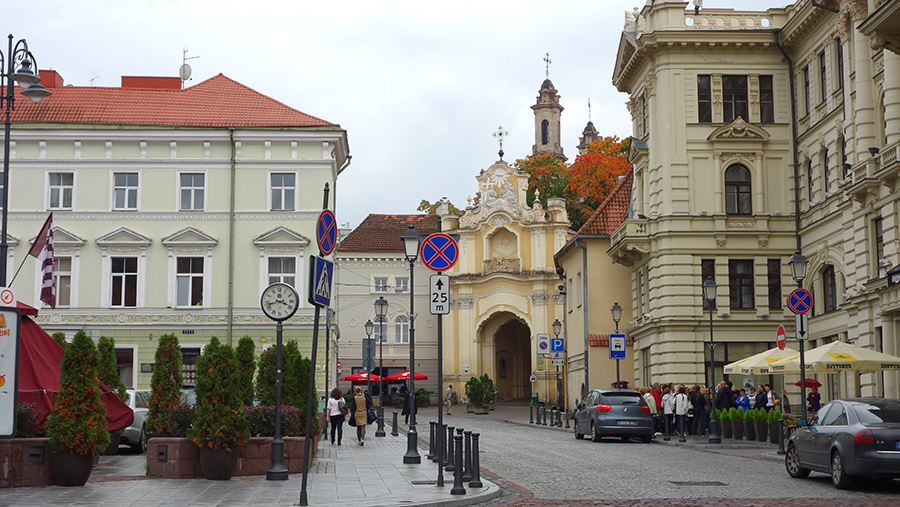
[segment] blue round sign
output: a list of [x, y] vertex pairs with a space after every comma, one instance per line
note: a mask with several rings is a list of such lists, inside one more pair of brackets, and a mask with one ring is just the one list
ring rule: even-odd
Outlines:
[[790, 293], [788, 297], [788, 305], [792, 312], [796, 314], [804, 314], [811, 310], [813, 305], [813, 299], [812, 295], [808, 290], [801, 288], [797, 288]]
[[435, 271], [444, 271], [450, 268], [456, 263], [458, 256], [458, 246], [455, 240], [449, 235], [442, 233], [434, 233], [425, 238], [421, 247], [421, 257], [424, 264], [429, 268]]
[[322, 256], [327, 256], [332, 253], [336, 245], [337, 228], [336, 224], [336, 220], [333, 213], [329, 210], [325, 209], [320, 214], [317, 221], [316, 234], [317, 243]]

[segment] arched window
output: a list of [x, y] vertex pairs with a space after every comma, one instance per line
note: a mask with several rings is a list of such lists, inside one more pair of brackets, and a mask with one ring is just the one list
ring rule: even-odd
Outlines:
[[751, 182], [750, 173], [748, 169], [741, 165], [733, 165], [726, 170], [725, 175], [725, 183], [726, 213], [730, 215], [749, 215], [752, 213], [751, 198]]
[[395, 337], [394, 344], [409, 344], [409, 321], [407, 317], [401, 315], [396, 318], [394, 322], [395, 330]]
[[549, 121], [544, 118], [541, 123], [542, 144], [545, 145], [549, 144]]
[[822, 272], [824, 313], [827, 313], [833, 311], [837, 308], [837, 289], [834, 265], [827, 265]]

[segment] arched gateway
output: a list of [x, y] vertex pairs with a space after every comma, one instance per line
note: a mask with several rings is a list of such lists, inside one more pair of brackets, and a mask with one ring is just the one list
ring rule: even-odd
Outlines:
[[[493, 379], [502, 399], [526, 398], [536, 391], [542, 399], [556, 397], [555, 369], [548, 360], [536, 355], [536, 334], [551, 333], [554, 319], [563, 320], [564, 298], [558, 288], [560, 281], [555, 271], [553, 256], [565, 243], [568, 222], [563, 199], [548, 199], [545, 207], [537, 200], [530, 206], [525, 202], [529, 174], [514, 169], [501, 159], [476, 177], [481, 198], [477, 205], [469, 204], [462, 216], [441, 213], [443, 232], [458, 236], [459, 261], [448, 273], [450, 280], [451, 311], [443, 320], [444, 385], [454, 383], [464, 394], [464, 384], [472, 376], [486, 373]], [[534, 373], [539, 381], [533, 386], [528, 379]]]

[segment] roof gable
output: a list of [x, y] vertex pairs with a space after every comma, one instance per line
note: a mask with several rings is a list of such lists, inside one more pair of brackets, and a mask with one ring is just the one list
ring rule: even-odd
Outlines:
[[305, 247], [312, 241], [303, 235], [284, 226], [279, 226], [256, 237], [253, 241], [257, 246], [276, 246]]
[[401, 237], [411, 224], [421, 236], [426, 236], [438, 231], [438, 222], [440, 218], [436, 215], [423, 214], [409, 215], [390, 215], [370, 214], [362, 223], [349, 234], [341, 240], [338, 253], [360, 252], [383, 253], [404, 253]]
[[218, 239], [207, 234], [191, 226], [189, 226], [166, 237], [162, 238], [161, 242], [167, 247], [178, 246], [213, 246], [218, 243]]
[[150, 245], [152, 241], [149, 237], [143, 235], [127, 227], [122, 226], [96, 239], [97, 244], [104, 247], [109, 246], [141, 246], [145, 247]]
[[601, 204], [582, 226], [578, 231], [577, 235], [610, 235], [626, 220], [631, 199], [633, 176], [633, 169], [629, 169]]

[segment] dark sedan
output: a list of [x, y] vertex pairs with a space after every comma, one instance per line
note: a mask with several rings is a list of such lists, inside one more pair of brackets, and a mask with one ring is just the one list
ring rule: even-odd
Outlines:
[[643, 442], [649, 443], [653, 435], [653, 422], [649, 407], [638, 391], [615, 389], [608, 390], [592, 390], [578, 406], [575, 415], [575, 437], [582, 440], [586, 434], [590, 434], [593, 441], [598, 442], [604, 437], [617, 437], [626, 442], [634, 437], [640, 437]]
[[816, 415], [811, 418], [791, 435], [785, 457], [786, 469], [790, 476], [796, 478], [806, 478], [812, 470], [830, 474], [835, 488], [844, 489], [852, 486], [855, 477], [890, 479], [900, 477], [900, 400], [879, 398], [854, 398], [832, 401], [822, 407]]

